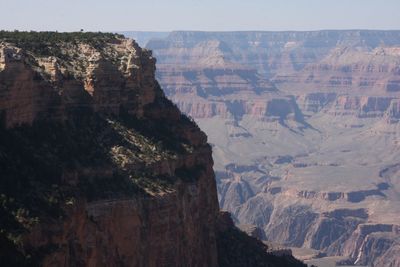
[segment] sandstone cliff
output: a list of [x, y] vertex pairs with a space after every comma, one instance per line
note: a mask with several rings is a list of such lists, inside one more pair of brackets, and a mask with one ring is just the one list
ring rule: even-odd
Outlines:
[[[7, 266], [215, 266], [227, 256], [218, 252], [217, 242], [225, 232], [217, 227], [219, 209], [210, 148], [204, 133], [165, 98], [155, 78], [155, 61], [150, 51], [142, 49], [133, 41], [114, 34], [72, 33], [13, 33], [1, 32], [0, 55], [0, 170], [0, 261]], [[304, 266], [291, 258], [287, 266]], [[259, 252], [266, 260], [269, 256], [261, 245]], [[282, 256], [278, 261], [287, 262]]]

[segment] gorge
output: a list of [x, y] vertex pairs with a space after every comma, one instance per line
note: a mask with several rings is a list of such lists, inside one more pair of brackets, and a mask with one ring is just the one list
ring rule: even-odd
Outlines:
[[[220, 207], [232, 213], [238, 227], [259, 228], [264, 240], [280, 246], [301, 248], [297, 254], [305, 259], [311, 258], [299, 252], [309, 249], [315, 251], [315, 255], [330, 258], [337, 263], [374, 266], [400, 266], [400, 166], [400, 31], [371, 31], [349, 30], [344, 31], [286, 32], [172, 32], [167, 36], [163, 33], [143, 41], [157, 58], [157, 77], [166, 95], [185, 113], [191, 116], [206, 133], [212, 145]], [[128, 36], [136, 36], [132, 31]]]
[[[230, 215], [219, 211], [211, 148], [204, 133], [170, 101], [166, 98], [155, 78], [155, 59], [150, 51], [142, 48], [134, 41], [117, 34], [100, 33], [14, 32], [0, 31], [0, 263], [5, 266], [157, 266], [272, 266], [306, 266], [290, 255], [278, 255], [267, 252], [267, 247], [260, 241], [235, 228]], [[392, 169], [384, 174], [391, 175]]]

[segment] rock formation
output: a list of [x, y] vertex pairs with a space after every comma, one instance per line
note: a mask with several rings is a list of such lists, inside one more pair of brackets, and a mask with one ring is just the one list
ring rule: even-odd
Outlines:
[[[233, 267], [252, 266], [256, 267], [271, 266], [287, 267], [294, 266], [307, 266], [301, 264], [290, 254], [276, 255], [270, 252], [266, 253], [264, 252], [268, 250], [268, 247], [258, 239], [251, 237], [244, 232], [235, 227], [229, 213], [221, 212], [218, 222], [218, 226], [219, 236], [217, 244], [219, 253], [224, 256], [219, 256], [219, 267]], [[247, 255], [244, 258], [243, 255]]]
[[[218, 243], [226, 232], [218, 226], [219, 209], [210, 148], [206, 135], [165, 97], [155, 78], [155, 61], [150, 51], [140, 48], [134, 41], [118, 35], [97, 33], [50, 33], [0, 32], [0, 170], [0, 261], [6, 266], [216, 266], [227, 258], [222, 249], [229, 249]], [[292, 258], [274, 257], [273, 261], [284, 262], [289, 266], [305, 266]], [[258, 255], [267, 261], [270, 255], [257, 243]], [[247, 247], [245, 242], [236, 246]], [[273, 262], [267, 266], [279, 266]]]
[[[313, 32], [173, 32], [167, 37], [150, 40], [146, 46], [158, 57], [157, 76], [168, 97], [185, 113], [192, 116], [209, 137], [213, 150], [220, 206], [233, 214], [234, 221], [239, 225], [253, 225], [263, 230], [268, 241], [280, 244], [318, 250], [317, 255], [345, 257], [343, 263], [382, 266], [399, 266], [399, 234], [395, 231], [386, 231], [380, 224], [397, 230], [400, 211], [399, 167], [399, 131], [400, 31], [317, 31]], [[360, 230], [371, 226], [378, 230], [363, 235]]]

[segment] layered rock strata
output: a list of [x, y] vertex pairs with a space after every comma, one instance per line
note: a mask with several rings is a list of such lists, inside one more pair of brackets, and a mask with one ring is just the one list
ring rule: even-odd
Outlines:
[[[61, 266], [218, 266], [215, 228], [218, 209], [210, 148], [204, 134], [165, 98], [154, 77], [155, 60], [149, 51], [141, 49], [134, 41], [115, 36], [113, 40], [96, 47], [83, 41], [48, 44], [61, 49], [61, 56], [40, 57], [33, 51], [21, 49], [12, 43], [1, 43], [0, 106], [2, 121], [2, 210], [7, 219], [2, 224], [4, 238], [9, 240], [9, 246], [23, 257], [12, 259], [22, 265]], [[23, 142], [23, 147], [15, 146], [15, 142]]]
[[400, 31], [350, 31], [282, 32], [173, 32], [167, 37], [150, 40], [147, 45], [159, 59], [157, 75], [167, 94], [185, 113], [192, 116], [209, 137], [213, 148], [220, 206], [233, 214], [234, 221], [239, 225], [252, 225], [264, 230], [265, 238], [273, 243], [319, 250], [314, 254], [319, 256], [346, 257], [348, 264], [385, 265], [398, 266], [398, 233], [377, 228], [377, 232], [360, 236], [358, 229], [368, 225], [388, 225], [394, 228], [398, 227], [399, 201], [398, 163], [399, 159], [399, 101]]
[[[256, 255], [265, 260], [260, 266], [305, 266], [292, 257], [271, 257], [259, 241], [244, 242], [248, 237], [230, 224], [228, 228], [221, 228], [211, 149], [206, 136], [195, 123], [182, 114], [174, 104], [166, 99], [155, 77], [155, 61], [150, 51], [141, 48], [133, 41], [119, 35], [98, 33], [52, 33], [0, 32], [0, 170], [0, 261], [7, 266], [220, 266], [229, 258], [225, 252], [229, 246], [248, 247], [247, 251], [257, 250]], [[237, 244], [224, 243], [228, 231], [233, 231], [246, 239], [236, 239]], [[246, 259], [252, 255], [234, 255], [247, 266], [258, 259]]]

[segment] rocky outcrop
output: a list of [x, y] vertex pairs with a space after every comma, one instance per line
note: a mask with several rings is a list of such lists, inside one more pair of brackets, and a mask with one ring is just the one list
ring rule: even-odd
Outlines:
[[192, 120], [181, 114], [176, 105], [166, 99], [155, 77], [155, 60], [149, 51], [141, 48], [133, 41], [119, 35], [96, 33], [50, 33], [0, 32], [0, 75], [0, 168], [2, 175], [0, 182], [0, 261], [7, 266], [223, 266], [231, 262], [244, 266], [305, 266], [290, 255], [278, 257], [268, 254], [265, 246], [235, 228], [229, 214], [220, 216], [211, 155], [211, 146], [207, 144], [207, 137]]
[[312, 93], [304, 95], [300, 95], [296, 100], [299, 105], [300, 109], [305, 112], [309, 112], [316, 113], [320, 111], [328, 105], [332, 103], [336, 98], [336, 94], [334, 93], [326, 93], [318, 92], [316, 93]]
[[[33, 247], [43, 247], [57, 244], [60, 248], [45, 256], [42, 262], [42, 266], [131, 266], [216, 266], [216, 250], [214, 244], [213, 227], [206, 226], [211, 218], [200, 217], [206, 214], [200, 214], [195, 209], [202, 209], [201, 202], [204, 206], [207, 200], [203, 199], [198, 185], [189, 185], [191, 191], [187, 191], [182, 184], [177, 192], [149, 199], [138, 198], [98, 201], [91, 203], [76, 202], [74, 206], [68, 210], [69, 218], [59, 225], [48, 225], [44, 224], [34, 229], [29, 237], [29, 245]], [[191, 238], [199, 238], [203, 241], [195, 241]], [[182, 222], [181, 217], [190, 216]], [[203, 239], [204, 232], [209, 236]]]
[[393, 100], [392, 100], [388, 109], [386, 113], [386, 116], [389, 123], [395, 123], [399, 122], [400, 116], [400, 101], [397, 99]]
[[382, 97], [364, 96], [360, 97], [350, 96], [346, 96], [338, 96], [334, 104], [334, 108], [330, 111], [336, 115], [355, 115], [361, 118], [372, 117], [383, 117], [388, 111], [392, 102], [394, 99], [391, 97]]
[[226, 54], [231, 52], [224, 42], [213, 40], [191, 44], [181, 49], [176, 49], [167, 42], [157, 40], [148, 44], [149, 48], [155, 50], [162, 63], [158, 66], [157, 76], [166, 93], [178, 106], [183, 112], [194, 118], [211, 118], [215, 116], [226, 118], [240, 118], [247, 115], [257, 117], [262, 120], [281, 121], [288, 119], [300, 118], [301, 114], [294, 99], [278, 93], [276, 88], [271, 82], [259, 75], [256, 69], [236, 62]]
[[0, 99], [1, 107], [0, 112], [2, 121], [1, 124], [8, 128], [20, 124], [31, 124], [40, 113], [44, 112], [53, 95], [51, 87], [39, 82], [32, 82], [35, 80], [39, 80], [40, 75], [31, 68], [25, 64], [25, 56], [22, 50], [12, 46], [2, 44], [0, 48], [1, 69], [0, 78], [3, 82], [1, 86], [1, 94]]
[[272, 266], [286, 267], [287, 266], [294, 266], [305, 267], [306, 265], [297, 260], [289, 253], [276, 252], [276, 254], [270, 252], [266, 253], [268, 251], [268, 247], [258, 239], [250, 236], [235, 227], [229, 213], [222, 212], [218, 221], [218, 229], [219, 229], [217, 241], [220, 254], [219, 255], [219, 266], [224, 267], [228, 267]]
[[280, 240], [282, 244], [300, 247], [305, 243], [307, 234], [314, 225], [318, 215], [312, 211], [309, 207], [303, 206], [291, 206], [286, 208], [278, 210], [274, 210], [274, 212], [271, 217], [266, 234], [269, 240]]
[[311, 93], [298, 96], [296, 100], [300, 108], [304, 113], [312, 115], [321, 112], [326, 112], [335, 116], [352, 115], [361, 118], [388, 118], [388, 121], [394, 121], [398, 118], [397, 109], [398, 98], [382, 96], [357, 96], [345, 94], [327, 93], [319, 92], [321, 93]]
[[308, 89], [336, 92], [344, 92], [348, 90], [359, 93], [365, 92], [378, 94], [382, 94], [386, 93], [391, 94], [398, 92], [398, 78], [397, 69], [399, 65], [399, 58], [398, 47], [387, 47], [383, 46], [363, 47], [363, 50], [357, 49], [361, 46], [344, 46], [338, 45], [325, 54], [324, 58], [306, 66], [301, 70], [292, 71], [290, 74], [281, 75], [277, 74], [276, 81], [286, 87], [290, 84], [298, 89], [302, 86], [307, 86]]
[[206, 97], [222, 96], [237, 93], [242, 91], [263, 93], [262, 92], [276, 91], [276, 88], [268, 81], [261, 78], [254, 69], [248, 69], [244, 67], [236, 66], [231, 66], [228, 62], [221, 66], [219, 64], [215, 65], [200, 65], [202, 62], [195, 62], [193, 66], [187, 66], [186, 68], [162, 67], [158, 70], [158, 76], [161, 82], [167, 86], [164, 90], [167, 95], [171, 95], [176, 93], [175, 88], [179, 88], [179, 93], [183, 93], [198, 94], [199, 96]]
[[[314, 254], [320, 256], [349, 257], [349, 265], [357, 260], [345, 252], [344, 244], [355, 242], [352, 237], [360, 224], [380, 224], [397, 225], [400, 186], [397, 180], [398, 149], [399, 99], [400, 31], [349, 31], [281, 32], [173, 32], [167, 37], [149, 41], [147, 47], [153, 50], [158, 59], [158, 76], [169, 97], [181, 110], [195, 119], [208, 135], [213, 148], [220, 206], [230, 212], [237, 225], [253, 225], [264, 230], [268, 242], [319, 250]], [[386, 253], [371, 238], [369, 256], [363, 256], [362, 264], [377, 264], [383, 260], [379, 255], [385, 255], [385, 265], [398, 263], [396, 239], [399, 234], [380, 232], [374, 238], [385, 243]], [[357, 250], [355, 245], [348, 250]]]
[[186, 114], [188, 114], [194, 118], [211, 118], [217, 116], [224, 118], [240, 118], [246, 115], [254, 117], [260, 120], [271, 121], [283, 121], [289, 119], [295, 120], [297, 118], [301, 118], [302, 116], [298, 109], [296, 104], [292, 99], [283, 97], [282, 98], [276, 97], [271, 99], [270, 96], [265, 96], [260, 99], [236, 100], [217, 100], [212, 102], [194, 98], [189, 99], [176, 99], [177, 106]]
[[[358, 203], [364, 201], [367, 197], [372, 196], [376, 196], [385, 197], [384, 193], [381, 190], [377, 189], [370, 189], [372, 190], [357, 191], [345, 192], [347, 193], [341, 192], [326, 192], [304, 191], [298, 191], [295, 195], [297, 194], [297, 197], [301, 198], [310, 199], [321, 199], [327, 201], [335, 201], [343, 199], [349, 202]], [[291, 191], [287, 192], [291, 194]]]
[[256, 238], [260, 240], [264, 240], [266, 239], [265, 232], [261, 229], [255, 225], [238, 225], [238, 228], [250, 236]]
[[[33, 57], [12, 44], [3, 43], [1, 47], [3, 62], [2, 79], [4, 83], [0, 100], [5, 124], [7, 128], [23, 124], [31, 124], [38, 118], [48, 117], [52, 119], [65, 120], [70, 114], [79, 110], [91, 110], [102, 113], [118, 115], [121, 109], [132, 115], [143, 116], [143, 107], [155, 101], [157, 84], [154, 77], [155, 69], [155, 60], [149, 51], [140, 49], [137, 44], [130, 40], [126, 39], [110, 45], [102, 51], [83, 43], [77, 44], [72, 47], [68, 44], [64, 44], [62, 58], [52, 57]], [[110, 62], [106, 57], [113, 57], [117, 64]], [[74, 53], [79, 53], [81, 57], [76, 57]]]
[[365, 264], [372, 264], [374, 266], [398, 266], [399, 262], [399, 258], [392, 255], [399, 255], [397, 254], [392, 254], [399, 249], [399, 238], [393, 239], [393, 234], [399, 234], [399, 226], [378, 224], [360, 224], [350, 238], [344, 245], [344, 253], [349, 255], [352, 263], [360, 265]]
[[[217, 266], [216, 223], [218, 208], [210, 148], [207, 144], [205, 135], [164, 97], [154, 77], [155, 61], [150, 52], [141, 49], [135, 42], [115, 35], [112, 40], [95, 47], [83, 41], [68, 42], [58, 41], [53, 45], [62, 49], [62, 58], [56, 55], [43, 58], [31, 50], [20, 49], [13, 43], [2, 43], [2, 69], [0, 73], [1, 88], [0, 107], [3, 123], [1, 143], [1, 168], [4, 176], [1, 182], [2, 208], [1, 235], [12, 242], [10, 249], [23, 255], [17, 258], [1, 255], [2, 261], [10, 265], [73, 266]], [[24, 189], [17, 189], [21, 183], [25, 183]], [[17, 142], [22, 142], [24, 146], [16, 147]], [[76, 51], [81, 55], [77, 58], [73, 55]]]

